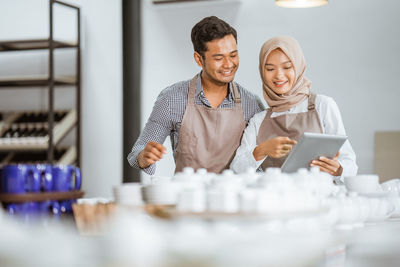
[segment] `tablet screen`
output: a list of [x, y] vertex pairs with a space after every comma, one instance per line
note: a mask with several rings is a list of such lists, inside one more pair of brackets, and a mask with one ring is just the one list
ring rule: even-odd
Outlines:
[[286, 172], [288, 173], [297, 171], [300, 168], [309, 168], [311, 160], [318, 159], [321, 155], [329, 158], [333, 158], [347, 139], [347, 136], [335, 135], [324, 134], [318, 133], [311, 133], [305, 132], [296, 145], [295, 145], [283, 164], [281, 168], [282, 172]]

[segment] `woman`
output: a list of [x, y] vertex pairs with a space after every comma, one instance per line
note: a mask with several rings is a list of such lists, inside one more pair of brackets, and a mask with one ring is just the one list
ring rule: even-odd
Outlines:
[[[238, 173], [245, 171], [250, 167], [256, 169], [260, 167], [264, 170], [269, 167], [281, 167], [292, 147], [304, 132], [312, 132], [339, 135], [346, 135], [338, 106], [332, 98], [322, 95], [316, 95], [310, 92], [311, 82], [304, 75], [306, 67], [304, 56], [297, 40], [288, 36], [279, 36], [266, 41], [260, 51], [259, 68], [263, 86], [263, 95], [269, 106], [268, 109], [255, 115], [250, 121], [243, 135], [241, 143], [230, 166], [232, 170]], [[321, 170], [338, 177], [348, 176], [357, 174], [356, 156], [350, 144], [347, 140], [336, 156], [331, 159], [324, 157], [312, 161], [309, 166], [317, 166]]]

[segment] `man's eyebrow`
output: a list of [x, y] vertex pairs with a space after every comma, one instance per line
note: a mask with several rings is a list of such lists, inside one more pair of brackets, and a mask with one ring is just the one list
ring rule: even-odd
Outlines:
[[[224, 54], [213, 54], [212, 57], [215, 57], [224, 56]], [[237, 53], [238, 51], [239, 50], [236, 50], [229, 52], [229, 54]]]

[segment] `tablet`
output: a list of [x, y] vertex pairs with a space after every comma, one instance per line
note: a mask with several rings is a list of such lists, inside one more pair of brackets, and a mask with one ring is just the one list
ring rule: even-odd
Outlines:
[[293, 148], [284, 162], [281, 168], [282, 172], [288, 173], [297, 171], [300, 168], [309, 168], [312, 160], [316, 159], [321, 156], [324, 156], [329, 158], [333, 158], [347, 139], [347, 136], [336, 135], [332, 135], [317, 133], [313, 133], [305, 132], [298, 142]]

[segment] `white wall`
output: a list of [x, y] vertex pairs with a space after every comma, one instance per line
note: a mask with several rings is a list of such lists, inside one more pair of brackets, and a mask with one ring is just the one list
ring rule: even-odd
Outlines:
[[[83, 189], [88, 197], [95, 196], [101, 196], [108, 197], [112, 196], [112, 185], [119, 184], [122, 180], [122, 114], [122, 1], [94, 0], [69, 0], [64, 1], [81, 7], [81, 36], [83, 44], [82, 51], [82, 149], [81, 153], [82, 161]], [[39, 38], [48, 38], [48, 0], [1, 0], [0, 8], [0, 39], [5, 40]], [[47, 74], [47, 53], [43, 51], [26, 52], [0, 53], [0, 77], [9, 75], [28, 74]], [[0, 110], [37, 109], [47, 109], [47, 89], [19, 89], [17, 90], [0, 90]], [[76, 36], [74, 14], [58, 7], [55, 11], [55, 36], [61, 39], [70, 39]], [[57, 50], [56, 59], [56, 73], [69, 73], [73, 64], [73, 51], [65, 51]], [[74, 107], [74, 97], [72, 88], [57, 88], [56, 93], [56, 108], [62, 108]]]
[[[161, 90], [172, 83], [191, 78], [199, 69], [192, 58], [193, 50], [190, 38], [190, 31], [193, 25], [205, 16], [216, 15], [230, 23], [238, 32], [238, 44], [240, 59], [240, 67], [235, 80], [262, 98], [260, 79], [258, 73], [258, 53], [263, 42], [276, 35], [287, 34], [298, 39], [303, 49], [308, 65], [307, 77], [313, 82], [312, 91], [332, 96], [339, 105], [349, 138], [358, 157], [359, 173], [372, 173], [374, 156], [374, 132], [381, 130], [400, 130], [400, 122], [397, 104], [400, 97], [400, 54], [398, 50], [400, 46], [400, 18], [398, 14], [400, 2], [396, 0], [377, 1], [347, 0], [330, 1], [327, 6], [307, 9], [286, 9], [275, 6], [273, 0], [222, 0], [155, 5], [149, 0], [143, 0], [142, 79], [143, 127], [151, 112], [154, 101]], [[157, 175], [172, 175], [174, 168], [169, 139], [166, 144], [169, 154], [158, 164]]]

